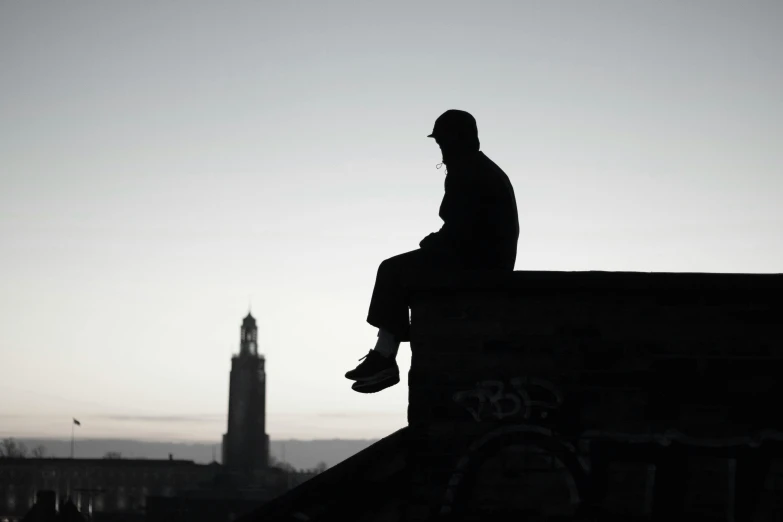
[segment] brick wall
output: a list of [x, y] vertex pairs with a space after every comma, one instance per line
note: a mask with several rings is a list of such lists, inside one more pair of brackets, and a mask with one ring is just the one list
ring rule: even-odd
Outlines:
[[[451, 278], [423, 283], [412, 307], [412, 364], [410, 374], [409, 423], [423, 427], [411, 466], [421, 468], [410, 517], [422, 519], [436, 512], [478, 519], [491, 513], [528, 511], [549, 516], [633, 516], [662, 519], [686, 513], [703, 520], [767, 520], [781, 489], [769, 479], [778, 460], [783, 418], [771, 404], [783, 389], [783, 308], [781, 276], [729, 274], [516, 273], [511, 277]], [[525, 461], [521, 455], [539, 455]], [[551, 469], [540, 470], [545, 461]]]

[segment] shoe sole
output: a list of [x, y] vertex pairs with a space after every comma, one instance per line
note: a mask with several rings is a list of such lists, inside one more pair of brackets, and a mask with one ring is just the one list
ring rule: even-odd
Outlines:
[[352, 385], [352, 390], [362, 393], [375, 393], [397, 384], [400, 380], [399, 375], [394, 375], [378, 381], [370, 382], [357, 382]]
[[369, 383], [379, 381], [388, 378], [392, 377], [395, 375], [399, 376], [399, 370], [396, 366], [379, 372], [371, 376], [365, 377], [350, 377], [346, 375], [346, 378], [361, 383]]

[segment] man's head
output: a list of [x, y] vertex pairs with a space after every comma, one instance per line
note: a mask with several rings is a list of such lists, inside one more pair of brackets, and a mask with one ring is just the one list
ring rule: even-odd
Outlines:
[[437, 118], [432, 132], [428, 137], [434, 138], [442, 150], [444, 162], [450, 157], [471, 152], [476, 152], [480, 149], [476, 120], [472, 115], [464, 111], [451, 109], [445, 112]]

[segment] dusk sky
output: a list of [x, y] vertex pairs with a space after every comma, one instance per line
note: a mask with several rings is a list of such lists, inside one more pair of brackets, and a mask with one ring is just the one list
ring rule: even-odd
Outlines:
[[437, 145], [427, 137], [437, 116], [447, 109], [464, 109], [476, 116], [483, 151], [504, 169], [516, 189], [521, 229], [516, 270], [579, 270], [783, 273], [783, 2], [723, 1], [285, 1], [42, 2], [4, 0], [0, 6], [0, 436], [70, 437], [72, 416], [83, 422], [77, 436], [217, 441], [226, 430], [230, 357], [238, 351], [240, 324], [250, 304], [259, 324], [260, 351], [267, 357], [267, 430], [271, 438], [364, 438], [384, 436], [406, 424], [408, 344], [400, 349], [401, 384], [373, 395], [355, 393], [344, 376], [375, 343], [376, 330], [364, 322], [377, 268], [382, 259], [416, 248], [423, 237], [438, 229], [444, 176]]

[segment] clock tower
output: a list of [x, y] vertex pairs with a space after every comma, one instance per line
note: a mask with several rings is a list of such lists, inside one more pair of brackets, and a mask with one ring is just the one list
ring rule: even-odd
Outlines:
[[223, 464], [232, 471], [251, 472], [268, 467], [269, 438], [265, 431], [265, 397], [266, 387], [264, 357], [258, 354], [258, 332], [255, 318], [249, 313], [243, 320], [240, 332], [240, 345], [239, 354], [232, 357], [230, 377], [228, 424], [227, 432], [223, 437]]

